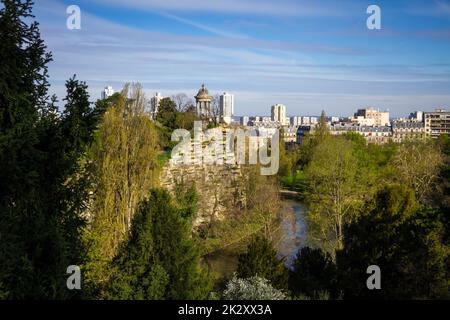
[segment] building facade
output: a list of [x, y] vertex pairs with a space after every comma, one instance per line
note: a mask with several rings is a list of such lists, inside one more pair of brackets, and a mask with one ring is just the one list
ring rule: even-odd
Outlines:
[[153, 119], [155, 118], [157, 114], [159, 109], [160, 101], [164, 98], [161, 93], [157, 92], [150, 100], [150, 113]]
[[224, 92], [221, 96], [220, 94], [219, 103], [219, 107], [220, 117], [223, 122], [229, 125], [232, 121], [232, 117], [234, 116], [234, 95], [226, 92]]
[[387, 111], [380, 111], [374, 108], [367, 108], [363, 109], [358, 109], [354, 116], [355, 122], [362, 125], [372, 125], [368, 123], [362, 123], [363, 120], [373, 119], [373, 125], [378, 126], [388, 126], [390, 125], [389, 116], [389, 112]]
[[400, 143], [409, 140], [426, 139], [426, 134], [425, 127], [423, 122], [413, 121], [393, 121], [392, 124], [392, 141], [396, 143]]
[[424, 114], [423, 111], [417, 111], [410, 113], [409, 118], [410, 120], [415, 121], [422, 122], [424, 121], [423, 114]]
[[101, 99], [106, 99], [112, 96], [115, 92], [111, 86], [106, 86], [108, 87], [105, 87], [101, 93]]
[[301, 117], [297, 116], [294, 116], [290, 118], [290, 125], [292, 126], [296, 126], [296, 127], [301, 125]]
[[250, 119], [249, 116], [242, 116], [241, 119], [241, 125], [246, 126], [250, 125], [249, 124]]
[[339, 135], [349, 133], [356, 133], [361, 135], [365, 138], [368, 143], [383, 144], [389, 142], [391, 139], [392, 134], [390, 126], [367, 126], [355, 124], [343, 123], [337, 123], [330, 126], [330, 133], [333, 135]]
[[284, 125], [288, 125], [286, 123], [286, 106], [282, 104], [276, 104], [271, 107], [271, 119], [273, 122], [277, 122], [284, 126]]
[[434, 112], [424, 112], [424, 120], [425, 130], [426, 134], [434, 138], [440, 137], [438, 136], [444, 134], [450, 135], [450, 112], [443, 109], [438, 109]]
[[297, 139], [297, 126], [287, 126], [289, 127], [284, 127], [282, 131], [281, 132], [281, 136], [283, 141], [288, 144], [295, 143], [296, 143]]

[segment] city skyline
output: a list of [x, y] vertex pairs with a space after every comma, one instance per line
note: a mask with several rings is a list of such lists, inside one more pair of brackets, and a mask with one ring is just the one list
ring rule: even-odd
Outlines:
[[[367, 30], [366, 25], [368, 3], [357, 1], [344, 1], [337, 4], [327, 0], [318, 4], [311, 1], [260, 1], [256, 7], [254, 1], [216, 1], [212, 2], [190, 1], [107, 1], [103, 0], [70, 2], [57, 0], [43, 0], [36, 3], [35, 14], [39, 21], [43, 37], [55, 57], [49, 68], [52, 91], [62, 100], [64, 81], [74, 74], [88, 83], [92, 99], [99, 98], [101, 90], [108, 84], [118, 91], [125, 82], [140, 81], [150, 97], [155, 92], [163, 92], [166, 97], [182, 91], [191, 96], [204, 81], [212, 92], [232, 92], [236, 98], [236, 115], [266, 114], [269, 106], [279, 103], [286, 105], [291, 114], [319, 114], [322, 109], [329, 115], [346, 116], [356, 109], [368, 106], [389, 110], [394, 117], [404, 116], [415, 110], [431, 111], [440, 107], [448, 108], [450, 101], [450, 41], [450, 1], [377, 1], [382, 13], [382, 30]], [[66, 7], [72, 4], [80, 5], [82, 15], [81, 30], [67, 30], [66, 25]]]

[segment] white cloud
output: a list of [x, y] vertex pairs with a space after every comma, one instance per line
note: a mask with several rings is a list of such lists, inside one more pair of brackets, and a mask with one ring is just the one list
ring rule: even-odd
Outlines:
[[212, 92], [231, 91], [236, 94], [236, 109], [239, 114], [267, 114], [272, 103], [282, 102], [288, 106], [289, 114], [315, 114], [324, 109], [328, 112], [341, 115], [349, 114], [356, 108], [368, 103], [389, 108], [398, 115], [409, 112], [414, 105], [433, 106], [449, 104], [449, 97], [443, 93], [449, 84], [449, 68], [440, 66], [372, 66], [352, 64], [324, 64], [316, 56], [324, 53], [334, 56], [341, 55], [347, 57], [366, 54], [352, 48], [315, 44], [245, 38], [187, 20], [182, 22], [206, 29], [217, 36], [193, 36], [136, 29], [103, 19], [82, 10], [82, 30], [72, 31], [65, 29], [65, 6], [55, 1], [43, 0], [37, 3], [37, 11], [44, 39], [54, 54], [55, 61], [50, 65], [50, 74], [53, 85], [52, 90], [62, 98], [64, 91], [63, 82], [75, 73], [89, 85], [93, 98], [98, 98], [102, 87], [111, 83], [117, 91], [127, 81], [141, 81], [149, 93], [160, 91], [167, 95], [183, 91], [193, 96], [201, 83], [205, 82]]

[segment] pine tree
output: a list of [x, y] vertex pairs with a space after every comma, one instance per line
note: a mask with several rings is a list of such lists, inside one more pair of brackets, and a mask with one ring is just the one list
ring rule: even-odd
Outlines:
[[309, 247], [306, 247], [299, 250], [298, 254], [293, 264], [293, 269], [290, 276], [290, 283], [291, 289], [294, 294], [307, 296], [315, 299], [319, 297], [321, 293], [335, 294], [335, 288], [337, 277], [337, 271], [330, 255], [318, 248], [314, 249]]
[[211, 288], [207, 272], [201, 267], [199, 251], [190, 236], [191, 230], [190, 224], [183, 218], [167, 191], [157, 189], [151, 191], [149, 198], [141, 203], [138, 211], [133, 220], [130, 236], [119, 252], [113, 263], [117, 271], [111, 280], [109, 297], [121, 299], [203, 299], [207, 297]]
[[[37, 22], [33, 22], [32, 1], [4, 0], [4, 6], [0, 11], [0, 59], [2, 63], [0, 70], [0, 255], [0, 294], [3, 298], [68, 298], [75, 295], [66, 288], [66, 268], [70, 265], [81, 263], [82, 248], [79, 241], [79, 232], [85, 221], [79, 216], [85, 200], [83, 188], [85, 181], [79, 171], [78, 163], [87, 140], [75, 147], [66, 142], [77, 137], [75, 132], [65, 133], [63, 129], [63, 123], [73, 115], [69, 110], [64, 117], [57, 112], [55, 96], [48, 104], [47, 91], [48, 87], [47, 64], [52, 59], [40, 37]], [[89, 108], [89, 101], [79, 98], [87, 95], [86, 88], [75, 83], [71, 88], [81, 94], [73, 99], [73, 103]], [[85, 126], [81, 122], [88, 119], [81, 119], [80, 127]]]
[[284, 259], [277, 259], [277, 253], [272, 244], [268, 239], [260, 236], [255, 236], [250, 242], [247, 248], [247, 252], [239, 256], [239, 262], [237, 270], [237, 274], [239, 278], [249, 278], [255, 276], [269, 280], [274, 287], [278, 289], [286, 290], [288, 286], [288, 274], [284, 264]]

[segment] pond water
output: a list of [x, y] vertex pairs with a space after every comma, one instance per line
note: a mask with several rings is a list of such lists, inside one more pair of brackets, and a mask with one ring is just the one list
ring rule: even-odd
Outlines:
[[279, 224], [279, 231], [275, 235], [273, 241], [278, 253], [279, 257], [286, 257], [286, 266], [290, 267], [295, 259], [299, 249], [305, 246], [307, 233], [306, 226], [306, 207], [298, 201], [291, 199], [283, 199], [281, 218]]
[[[282, 211], [278, 223], [275, 225], [272, 240], [277, 251], [279, 257], [286, 257], [286, 266], [291, 267], [299, 249], [306, 245], [306, 223], [305, 219], [306, 211], [306, 207], [300, 202], [296, 200], [287, 198], [282, 198]], [[244, 248], [240, 245], [239, 248], [230, 248], [230, 250], [221, 250], [209, 255], [207, 259], [207, 262], [213, 272], [220, 274], [220, 277], [230, 277], [236, 269], [238, 261], [237, 257], [239, 252]]]

